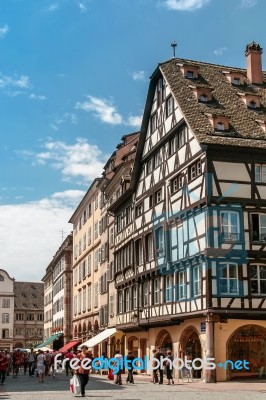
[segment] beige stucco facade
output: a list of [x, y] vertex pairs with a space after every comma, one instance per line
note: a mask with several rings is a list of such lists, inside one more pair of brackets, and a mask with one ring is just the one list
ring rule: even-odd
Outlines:
[[14, 331], [13, 333], [14, 323], [14, 278], [11, 278], [8, 273], [4, 270], [0, 268], [0, 329], [0, 349], [4, 350], [8, 350], [13, 351], [13, 337]]

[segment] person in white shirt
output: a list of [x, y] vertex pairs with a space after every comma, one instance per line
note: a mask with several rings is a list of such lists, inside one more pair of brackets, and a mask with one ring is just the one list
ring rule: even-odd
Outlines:
[[116, 379], [114, 383], [120, 385], [122, 385], [122, 373], [123, 367], [122, 365], [123, 357], [120, 353], [119, 350], [116, 350], [114, 358], [118, 359], [117, 360], [117, 368]]

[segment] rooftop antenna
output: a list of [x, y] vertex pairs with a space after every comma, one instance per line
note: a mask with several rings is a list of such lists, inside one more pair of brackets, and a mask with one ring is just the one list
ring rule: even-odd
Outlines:
[[175, 41], [171, 43], [171, 47], [173, 48], [173, 58], [175, 58], [175, 48], [177, 47], [177, 43]]

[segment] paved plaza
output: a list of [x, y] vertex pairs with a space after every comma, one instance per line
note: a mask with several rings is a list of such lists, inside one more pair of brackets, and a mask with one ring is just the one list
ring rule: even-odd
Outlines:
[[[150, 383], [150, 376], [139, 376], [135, 377], [135, 384], [131, 385], [125, 384], [125, 376], [123, 376], [124, 385], [118, 386], [108, 380], [106, 376], [92, 375], [87, 386], [86, 397], [95, 400], [140, 400], [144, 399], [151, 400], [170, 400], [174, 399], [183, 400], [207, 400], [212, 399], [235, 400], [266, 399], [266, 382], [234, 382], [211, 384], [205, 384], [199, 381], [189, 383], [180, 381], [174, 385], [161, 385]], [[69, 391], [69, 378], [62, 373], [58, 373], [55, 378], [51, 377], [47, 377], [45, 383], [39, 383], [35, 377], [31, 377], [20, 375], [15, 379], [8, 376], [4, 386], [0, 386], [0, 400], [53, 400], [60, 399], [69, 400], [75, 398]]]

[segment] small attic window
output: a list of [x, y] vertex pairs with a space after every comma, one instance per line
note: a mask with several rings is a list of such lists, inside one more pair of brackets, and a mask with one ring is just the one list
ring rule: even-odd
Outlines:
[[191, 79], [194, 78], [194, 71], [188, 70], [186, 73], [186, 78], [187, 78]]
[[216, 127], [216, 129], [220, 131], [224, 131], [225, 129], [225, 127], [223, 123], [221, 122], [217, 122]]
[[238, 77], [233, 77], [232, 82], [232, 84], [236, 85], [240, 85], [241, 83], [240, 78]]
[[208, 100], [208, 98], [206, 94], [201, 94], [199, 98], [199, 101], [202, 102], [207, 102]]
[[253, 100], [249, 102], [248, 107], [253, 109], [257, 108], [257, 105], [255, 101]]

